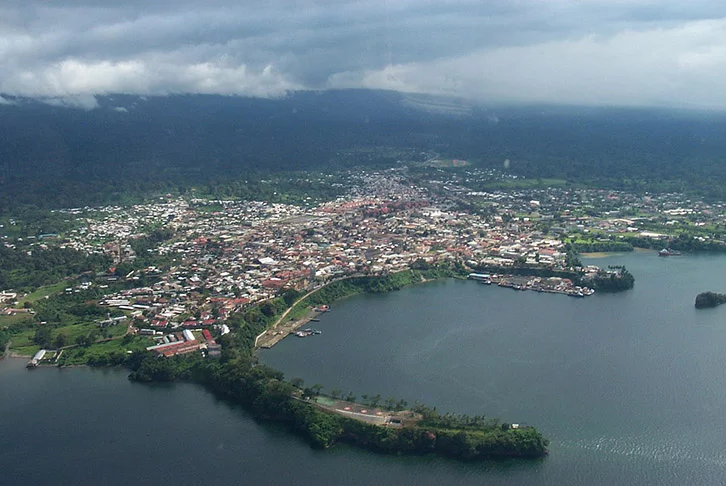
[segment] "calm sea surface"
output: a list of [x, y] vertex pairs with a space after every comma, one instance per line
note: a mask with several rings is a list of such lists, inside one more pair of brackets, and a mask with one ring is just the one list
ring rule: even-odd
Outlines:
[[726, 484], [726, 307], [697, 311], [692, 307], [696, 293], [707, 290], [726, 291], [726, 256], [657, 257], [654, 253], [638, 253], [591, 260], [599, 265], [624, 264], [636, 275], [636, 288], [629, 292], [580, 299], [506, 289], [453, 280], [435, 282], [384, 295], [360, 295], [341, 301], [315, 325], [324, 334], [304, 339], [290, 338], [260, 355], [262, 361], [292, 376], [347, 392], [422, 401], [444, 411], [486, 415], [507, 421], [534, 424], [551, 440], [550, 455], [543, 460], [463, 464], [439, 458], [389, 457], [345, 447], [317, 452], [275, 425], [254, 422], [245, 412], [192, 385], [152, 386], [130, 383], [123, 371], [82, 369], [25, 371], [23, 360], [0, 361], [0, 484], [134, 484], [144, 483], [223, 484], [551, 484]]

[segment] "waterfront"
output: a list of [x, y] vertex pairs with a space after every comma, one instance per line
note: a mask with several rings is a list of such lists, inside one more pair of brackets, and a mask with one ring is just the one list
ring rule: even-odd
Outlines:
[[260, 354], [263, 361], [284, 370], [287, 376], [348, 391], [423, 401], [443, 411], [480, 413], [537, 426], [552, 442], [550, 456], [541, 461], [514, 461], [467, 464], [437, 458], [389, 457], [345, 447], [317, 452], [276, 425], [256, 423], [240, 410], [191, 385], [151, 386], [127, 382], [124, 371], [82, 369], [25, 371], [23, 360], [0, 361], [0, 412], [4, 426], [0, 436], [0, 469], [9, 484], [41, 482], [111, 484], [174, 482], [182, 483], [333, 484], [435, 484], [448, 483], [527, 484], [713, 484], [726, 482], [726, 443], [721, 413], [726, 405], [726, 308], [696, 311], [692, 303], [698, 291], [726, 291], [726, 256], [659, 258], [652, 252], [597, 259], [598, 266], [623, 263], [637, 276], [634, 291], [575, 300], [562, 295], [520, 292], [463, 281], [447, 280], [414, 286], [389, 294], [356, 296], [337, 303], [315, 325], [324, 332], [315, 339], [288, 339]]
[[[712, 484], [726, 481], [726, 443], [721, 413], [726, 405], [726, 315], [722, 309], [694, 310], [693, 302], [698, 291], [726, 288], [724, 256], [689, 256], [665, 259], [650, 251], [596, 259], [599, 266], [624, 263], [636, 277], [636, 287], [629, 292], [574, 299], [556, 295], [519, 292], [452, 280], [408, 288], [396, 294], [358, 296], [337, 304], [317, 325], [324, 332], [318, 340], [285, 340], [273, 350], [261, 352], [262, 360], [292, 376], [362, 395], [376, 393], [436, 405], [439, 410], [475, 414], [483, 412], [510, 422], [526, 422], [537, 426], [552, 442], [550, 456], [527, 473], [527, 482], [610, 484], [643, 483]], [[524, 466], [512, 466], [520, 474]]]

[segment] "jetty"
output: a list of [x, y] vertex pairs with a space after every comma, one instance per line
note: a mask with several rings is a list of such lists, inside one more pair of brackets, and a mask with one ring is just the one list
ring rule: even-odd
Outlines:
[[573, 297], [584, 297], [592, 295], [596, 292], [593, 288], [575, 285], [571, 279], [556, 277], [543, 277], [527, 276], [471, 273], [468, 278], [487, 285], [495, 284], [501, 287], [517, 290], [531, 290], [536, 292], [547, 293], [562, 294]]
[[286, 337], [293, 334], [299, 337], [305, 337], [316, 334], [320, 334], [319, 330], [299, 330], [313, 320], [318, 321], [320, 320], [315, 318], [320, 314], [321, 310], [317, 308], [309, 310], [305, 316], [301, 318], [285, 322], [280, 323], [273, 327], [271, 327], [256, 337], [255, 346], [259, 348], [269, 349]]
[[39, 363], [44, 357], [46, 353], [46, 349], [41, 349], [35, 354], [27, 364], [26, 367], [29, 368], [33, 368], [37, 367]]

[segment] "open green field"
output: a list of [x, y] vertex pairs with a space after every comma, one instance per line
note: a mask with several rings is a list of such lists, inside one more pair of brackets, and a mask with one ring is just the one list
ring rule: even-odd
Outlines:
[[147, 337], [139, 336], [128, 336], [123, 338], [94, 344], [83, 347], [78, 347], [64, 350], [63, 354], [59, 360], [59, 364], [64, 365], [107, 364], [115, 364], [115, 362], [123, 359], [130, 351], [143, 352], [147, 346], [153, 345], [152, 340]]
[[15, 345], [15, 341], [13, 338], [12, 342], [11, 353], [21, 356], [25, 356], [32, 357], [41, 347], [37, 345], [32, 345], [17, 347]]
[[24, 348], [36, 346], [32, 339], [35, 331], [29, 330], [12, 336], [12, 344], [11, 349], [15, 352], [20, 352], [18, 348]]
[[15, 315], [4, 315], [0, 316], [0, 328], [6, 327], [11, 328], [18, 325], [30, 322], [33, 320], [33, 316], [29, 314], [17, 314]]
[[[54, 341], [59, 334], [65, 334], [67, 345], [74, 344], [79, 336], [86, 336], [95, 331], [102, 332], [94, 323], [83, 323], [55, 328], [51, 330], [51, 341]], [[12, 336], [12, 340], [11, 351], [18, 354], [32, 354], [41, 348], [33, 341], [37, 328], [37, 326], [21, 332]], [[110, 337], [118, 337], [122, 336], [126, 333], [127, 327], [124, 323], [107, 328]]]
[[21, 306], [26, 302], [33, 302], [40, 299], [62, 291], [70, 285], [72, 283], [67, 281], [62, 281], [55, 284], [46, 286], [40, 287], [31, 293], [19, 299], [19, 306]]

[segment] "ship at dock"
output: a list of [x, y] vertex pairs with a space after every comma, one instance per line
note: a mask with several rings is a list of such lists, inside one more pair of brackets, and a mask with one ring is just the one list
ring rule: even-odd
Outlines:
[[468, 278], [488, 285], [495, 284], [501, 287], [520, 291], [531, 290], [536, 292], [562, 294], [569, 296], [578, 298], [592, 296], [596, 291], [592, 288], [577, 285], [570, 279], [555, 277], [541, 277], [506, 275], [494, 275], [471, 273]]
[[658, 252], [658, 256], [662, 257], [677, 256], [681, 256], [681, 253], [677, 251], [670, 248], [663, 248]]
[[492, 283], [491, 275], [487, 274], [475, 273], [471, 273], [468, 275], [468, 279], [477, 281], [482, 284], [489, 285], [493, 284]]
[[309, 336], [322, 334], [322, 331], [315, 329], [311, 328], [307, 328], [307, 329], [300, 330], [295, 332], [295, 336], [302, 338], [305, 337], [309, 337]]
[[34, 368], [38, 366], [41, 360], [45, 357], [46, 353], [46, 350], [42, 349], [37, 352], [27, 364], [26, 367], [29, 368]]

